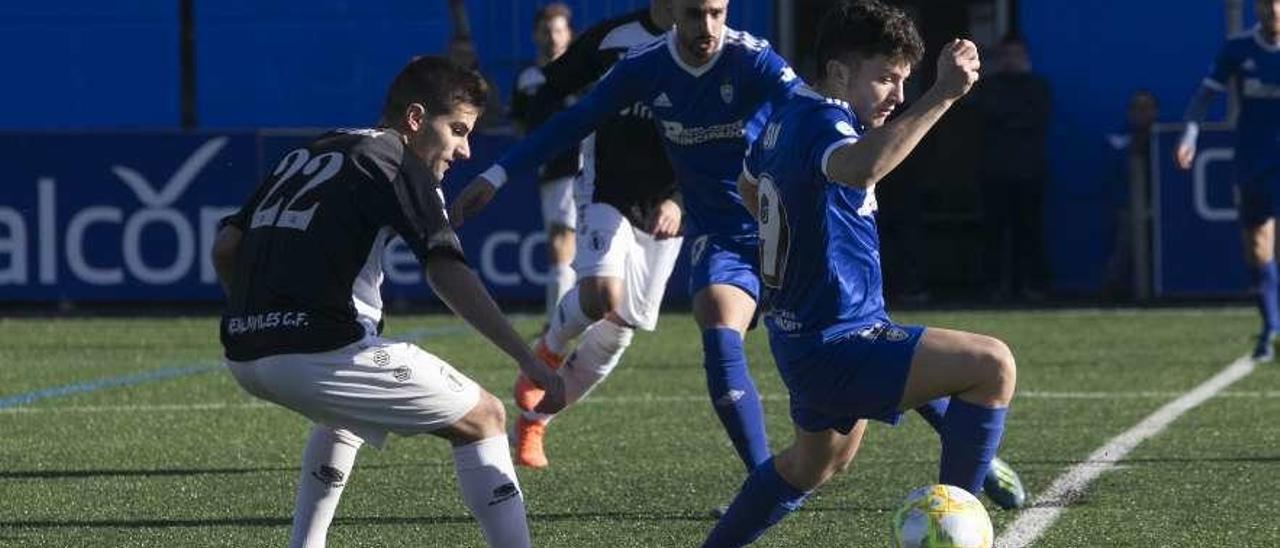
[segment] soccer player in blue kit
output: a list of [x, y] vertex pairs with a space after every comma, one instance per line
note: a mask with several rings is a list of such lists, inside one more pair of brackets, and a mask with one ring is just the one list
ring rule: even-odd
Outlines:
[[[686, 211], [684, 232], [691, 241], [691, 285], [694, 315], [702, 334], [707, 386], [713, 406], [746, 468], [751, 471], [770, 458], [759, 395], [747, 369], [743, 338], [751, 324], [760, 292], [757, 225], [736, 189], [746, 146], [756, 139], [773, 105], [785, 101], [800, 82], [788, 65], [762, 40], [725, 26], [728, 0], [674, 0], [671, 8], [676, 27], [658, 40], [633, 48], [580, 102], [561, 112], [512, 149], [460, 193], [451, 207], [451, 218], [458, 224], [484, 207], [507, 178], [506, 173], [531, 168], [576, 141], [602, 121], [624, 109], [651, 108], [676, 175]], [[1002, 507], [1017, 507], [1026, 499], [1016, 473], [1001, 462], [990, 480], [989, 494]], [[941, 428], [949, 400], [942, 398], [920, 403], [919, 410], [936, 430]]]
[[1216, 95], [1226, 91], [1232, 82], [1241, 101], [1236, 131], [1234, 184], [1236, 188], [1243, 246], [1263, 326], [1252, 355], [1257, 362], [1269, 362], [1275, 358], [1274, 342], [1280, 326], [1280, 306], [1277, 301], [1279, 283], [1275, 258], [1275, 220], [1280, 192], [1280, 0], [1255, 0], [1254, 7], [1259, 25], [1247, 32], [1231, 37], [1220, 50], [1209, 75], [1203, 81], [1185, 113], [1186, 129], [1176, 151], [1176, 161], [1181, 169], [1190, 169], [1195, 155], [1198, 129]]
[[800, 86], [786, 104], [778, 106], [746, 157], [739, 185], [744, 199], [759, 219], [761, 275], [766, 290], [764, 308], [771, 349], [789, 393], [796, 438], [791, 446], [756, 468], [704, 544], [710, 547], [743, 546], [801, 505], [808, 494], [848, 465], [859, 445], [868, 418], [896, 424], [903, 411], [943, 396], [952, 396], [941, 423], [942, 450], [939, 481], [978, 494], [1002, 436], [1005, 413], [1014, 393], [1015, 363], [1008, 346], [995, 338], [953, 330], [897, 325], [891, 321], [884, 307], [877, 231], [875, 185], [912, 151], [955, 101], [963, 97], [978, 78], [979, 61], [976, 45], [960, 39], [945, 46], [938, 59], [937, 81], [931, 89], [889, 125], [884, 120], [903, 100], [903, 84], [925, 49], [912, 21], [904, 12], [876, 0], [844, 0], [822, 19], [817, 45], [818, 87]]
[[672, 11], [675, 29], [648, 43], [633, 48], [572, 108], [562, 111], [505, 154], [500, 161], [465, 188], [454, 201], [451, 211], [455, 224], [478, 212], [506, 180], [506, 174], [527, 170], [574, 143], [604, 121], [624, 110], [642, 109], [651, 110], [676, 175], [686, 213], [683, 231], [692, 242], [694, 317], [702, 331], [707, 384], [713, 406], [748, 470], [770, 457], [760, 400], [747, 368], [742, 339], [753, 318], [760, 285], [755, 271], [756, 225], [737, 194], [736, 180], [747, 144], [756, 138], [770, 104], [785, 98], [799, 81], [792, 70], [762, 39], [724, 26], [729, 0], [673, 0]]

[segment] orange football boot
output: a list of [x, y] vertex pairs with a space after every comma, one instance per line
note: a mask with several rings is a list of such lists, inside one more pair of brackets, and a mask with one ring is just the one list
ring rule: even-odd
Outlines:
[[522, 415], [517, 418], [514, 428], [514, 438], [515, 452], [514, 465], [537, 469], [548, 467], [549, 462], [545, 455], [543, 445], [543, 438], [545, 434], [546, 424], [540, 421], [527, 419]]
[[[532, 411], [544, 396], [545, 392], [542, 388], [538, 387], [521, 372], [517, 376], [513, 389], [514, 400], [518, 408], [525, 411]], [[554, 371], [562, 365], [563, 357], [556, 355], [547, 348], [542, 337], [539, 337], [534, 348], [535, 356]]]

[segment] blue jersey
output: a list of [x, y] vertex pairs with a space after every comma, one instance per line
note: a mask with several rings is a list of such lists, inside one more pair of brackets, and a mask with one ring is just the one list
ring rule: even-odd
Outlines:
[[1234, 82], [1235, 90], [1240, 98], [1240, 110], [1236, 130], [1237, 140], [1235, 154], [1237, 165], [1237, 176], [1246, 178], [1258, 175], [1260, 171], [1280, 165], [1280, 46], [1266, 43], [1259, 28], [1251, 31], [1234, 36], [1226, 42], [1214, 62], [1211, 73], [1204, 81], [1205, 85], [1218, 91], [1227, 91], [1227, 84]]
[[861, 126], [845, 102], [823, 96], [804, 85], [771, 116], [759, 140], [754, 143], [744, 162], [744, 176], [757, 183], [760, 209], [760, 270], [766, 289], [766, 324], [772, 335], [830, 335], [858, 326], [888, 322], [883, 298], [874, 188], [862, 189], [839, 184], [827, 177], [826, 162], [836, 148], [860, 139]]
[[598, 83], [592, 91], [572, 107], [560, 113], [508, 151], [498, 162], [508, 173], [528, 171], [591, 132], [598, 124], [619, 113], [637, 110], [651, 113], [663, 140], [682, 193], [686, 215], [685, 232], [690, 235], [712, 234], [749, 237], [755, 233], [755, 222], [742, 205], [736, 186], [740, 163], [748, 144], [755, 139], [774, 102], [784, 99], [799, 81], [792, 70], [769, 46], [767, 42], [740, 31], [725, 28], [720, 49], [712, 60], [700, 67], [690, 67], [678, 57], [675, 34], [671, 31], [651, 42], [631, 49]]

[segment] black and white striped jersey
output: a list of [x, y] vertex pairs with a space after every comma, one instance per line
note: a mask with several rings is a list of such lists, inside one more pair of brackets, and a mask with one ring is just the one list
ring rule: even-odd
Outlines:
[[[589, 194], [594, 202], [606, 203], [615, 207], [639, 229], [646, 228], [644, 222], [658, 203], [676, 194], [675, 177], [648, 105], [638, 101], [602, 124], [582, 142], [583, 164], [576, 193], [580, 196]], [[581, 93], [595, 83], [631, 48], [658, 40], [666, 32], [650, 19], [647, 9], [598, 23], [580, 35], [563, 55], [542, 68], [546, 80], [532, 101], [534, 112], [553, 114], [568, 96]]]
[[428, 167], [403, 145], [401, 135], [392, 129], [335, 130], [284, 156], [241, 209], [223, 221], [242, 230], [228, 302], [221, 321], [221, 338], [228, 360], [245, 361], [276, 354], [321, 352], [338, 348], [382, 330], [382, 255], [391, 239], [400, 235], [423, 264], [441, 252], [462, 258], [461, 244], [449, 224], [440, 185]]

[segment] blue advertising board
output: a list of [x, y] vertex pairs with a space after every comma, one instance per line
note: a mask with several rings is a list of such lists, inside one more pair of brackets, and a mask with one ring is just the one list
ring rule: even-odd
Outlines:
[[[288, 151], [305, 144], [317, 131], [282, 132], [0, 134], [0, 146], [11, 153], [6, 163], [7, 184], [0, 185], [0, 299], [7, 302], [214, 301], [222, 298], [209, 257], [219, 218], [236, 211], [262, 177]], [[537, 187], [527, 174], [508, 183], [485, 211], [458, 230], [469, 261], [497, 298], [507, 301], [537, 302], [543, 299], [547, 270]], [[389, 300], [423, 301], [432, 298], [415, 257], [398, 240], [385, 256], [384, 296]], [[510, 134], [476, 134], [472, 139], [472, 159], [452, 169], [445, 181], [446, 193], [451, 196], [515, 140]], [[687, 270], [682, 264], [672, 278], [667, 297], [686, 300]]]
[[1220, 128], [1205, 128], [1200, 134], [1197, 155], [1190, 170], [1179, 170], [1172, 155], [1181, 132], [1179, 126], [1158, 128], [1152, 140], [1152, 187], [1154, 291], [1157, 296], [1195, 296], [1241, 294], [1247, 287], [1247, 276], [1244, 267], [1232, 179], [1234, 148], [1232, 131]]

